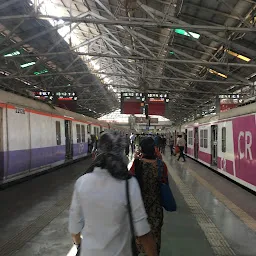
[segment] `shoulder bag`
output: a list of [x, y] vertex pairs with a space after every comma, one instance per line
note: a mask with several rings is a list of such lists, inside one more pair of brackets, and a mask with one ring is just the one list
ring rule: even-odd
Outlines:
[[132, 236], [132, 244], [131, 242], [132, 254], [133, 256], [137, 256], [138, 254], [137, 250], [136, 241], [135, 231], [133, 223], [132, 210], [130, 201], [129, 186], [129, 181], [127, 178], [126, 183], [126, 193], [127, 201], [128, 211], [130, 227]]
[[159, 159], [157, 159], [158, 171], [158, 175], [160, 186], [161, 199], [162, 207], [167, 211], [172, 212], [177, 210], [177, 207], [175, 199], [171, 190], [169, 186], [169, 184], [166, 184], [162, 182], [163, 170], [163, 162]]

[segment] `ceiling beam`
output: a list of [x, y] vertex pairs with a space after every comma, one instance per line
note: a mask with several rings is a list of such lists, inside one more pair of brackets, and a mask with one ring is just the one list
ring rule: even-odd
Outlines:
[[226, 13], [216, 10], [205, 7], [198, 5], [197, 5], [190, 3], [184, 3], [184, 7], [189, 7], [200, 10], [208, 12], [214, 14], [220, 15], [225, 17], [230, 18], [237, 20], [239, 20], [241, 19], [237, 16]]
[[[190, 29], [193, 27], [188, 27], [191, 26], [195, 26], [195, 29], [194, 28], [192, 29], [197, 31], [196, 26], [201, 26], [200, 33], [200, 34], [212, 39], [213, 40], [217, 42], [223, 43], [225, 45], [229, 45], [229, 47], [248, 54], [251, 58], [252, 58], [256, 57], [256, 51], [247, 47], [244, 46], [222, 37], [217, 35], [216, 33], [211, 33], [215, 31], [210, 29], [209, 30], [205, 30], [206, 27], [214, 27], [218, 28], [220, 26], [216, 26], [196, 25], [192, 25], [179, 19], [175, 17], [169, 17], [169, 18], [173, 23], [177, 23], [175, 24], [182, 27], [179, 28], [185, 28]], [[155, 9], [148, 6], [147, 5], [148, 11], [149, 9], [152, 13], [161, 17], [164, 17], [165, 14]], [[223, 32], [227, 32], [229, 31], [224, 29]], [[250, 30], [252, 27], [248, 28], [244, 28]], [[235, 32], [239, 32], [238, 30], [236, 31], [232, 31]], [[238, 29], [242, 27], [236, 27]]]
[[[12, 16], [0, 16], [0, 20], [24, 19], [44, 19], [49, 20], [47, 19], [61, 20], [66, 21], [72, 23], [90, 23], [94, 24], [113, 25], [129, 26], [136, 27], [168, 28], [171, 29], [179, 28], [192, 30], [199, 31], [222, 31], [226, 32], [228, 31], [245, 33], [252, 32], [256, 32], [256, 27], [242, 27], [220, 26], [196, 25], [176, 23], [170, 22], [163, 22], [159, 23], [150, 21], [152, 20], [144, 21], [133, 21], [131, 17], [131, 21], [120, 20], [116, 19], [117, 20], [101, 19], [88, 18], [84, 17], [82, 18], [78, 18], [67, 16], [63, 16], [61, 17], [49, 15], [14, 15]], [[174, 18], [177, 20], [179, 19]]]
[[[2, 80], [6, 80], [16, 78], [32, 78], [47, 77], [51, 76], [68, 75], [74, 75], [89, 74], [104, 75], [122, 77], [141, 77], [141, 75], [132, 73], [128, 74], [113, 73], [101, 72], [94, 72], [96, 71], [88, 72], [82, 71], [78, 71], [76, 72], [64, 72], [48, 73], [37, 75], [18, 75], [10, 77], [11, 76], [6, 76], [0, 77], [0, 81]], [[229, 81], [210, 80], [206, 80], [187, 78], [177, 78], [162, 76], [155, 76], [145, 75], [147, 76], [143, 76], [143, 78], [156, 79], [160, 79], [174, 81], [186, 81], [190, 82], [209, 83], [227, 84], [238, 85], [247, 85], [249, 84], [241, 83], [240, 83], [236, 81], [227, 80]], [[253, 86], [253, 81], [249, 83]]]
[[[158, 58], [148, 57], [148, 56], [141, 53], [139, 54], [142, 56], [126, 55], [102, 54], [103, 53], [89, 53], [75, 52], [75, 54], [89, 56], [95, 56], [101, 58], [125, 59], [140, 60], [163, 62], [163, 61], [169, 63], [177, 63], [198, 65], [207, 66], [216, 66], [235, 67], [256, 68], [256, 63], [252, 62], [252, 63], [239, 63], [229, 62], [231, 63], [225, 62], [210, 62], [202, 60], [190, 59], [176, 59], [162, 58]], [[1, 56], [0, 58], [10, 59], [17, 58], [37, 56], [52, 56], [56, 55], [67, 54], [67, 52], [59, 52], [55, 53], [48, 53], [24, 55], [9, 56], [7, 57]], [[108, 41], [110, 40], [111, 43], [115, 43], [112, 39], [104, 38]], [[117, 44], [117, 46], [121, 47], [123, 46], [121, 46]], [[138, 53], [137, 50], [136, 53]]]

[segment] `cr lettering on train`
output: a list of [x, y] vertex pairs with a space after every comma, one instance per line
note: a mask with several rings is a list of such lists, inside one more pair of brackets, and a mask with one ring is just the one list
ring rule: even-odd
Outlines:
[[[238, 148], [239, 158], [241, 159], [245, 158], [251, 160], [252, 160], [252, 149], [251, 151], [252, 143], [252, 133], [249, 131], [242, 131], [239, 133], [238, 140]], [[244, 152], [242, 152], [242, 144], [244, 141]]]

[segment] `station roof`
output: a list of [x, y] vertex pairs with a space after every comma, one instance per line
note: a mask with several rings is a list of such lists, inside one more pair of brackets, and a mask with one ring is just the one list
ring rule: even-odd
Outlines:
[[[166, 117], [174, 121], [183, 121], [198, 114], [214, 112], [215, 99], [218, 94], [239, 93], [248, 96], [253, 94], [256, 77], [256, 27], [256, 3], [252, 0], [118, 0], [14, 0], [8, 1], [0, 0], [0, 21], [1, 41], [0, 86], [20, 92], [31, 91], [39, 89], [71, 92], [75, 90], [78, 94], [78, 111], [83, 114], [98, 117], [113, 111], [119, 107], [120, 92], [125, 91], [158, 92], [168, 92], [170, 97]], [[30, 66], [20, 67], [28, 62]]]

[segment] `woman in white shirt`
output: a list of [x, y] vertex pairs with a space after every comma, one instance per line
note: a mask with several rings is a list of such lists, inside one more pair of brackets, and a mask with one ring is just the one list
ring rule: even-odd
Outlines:
[[[83, 176], [78, 179], [76, 183], [70, 210], [69, 231], [71, 232], [74, 243], [79, 247], [81, 243], [81, 256], [133, 256], [131, 244], [132, 236], [129, 221], [128, 207], [126, 192], [126, 181], [128, 178], [130, 200], [131, 204], [133, 223], [135, 231], [135, 235], [140, 241], [144, 248], [148, 256], [157, 256], [156, 245], [150, 232], [150, 227], [147, 220], [147, 215], [143, 203], [139, 186], [136, 179], [130, 177], [128, 170], [123, 158], [125, 142], [119, 134], [107, 132], [102, 135], [99, 142], [99, 153], [92, 165]], [[82, 242], [80, 236], [83, 236]]]

